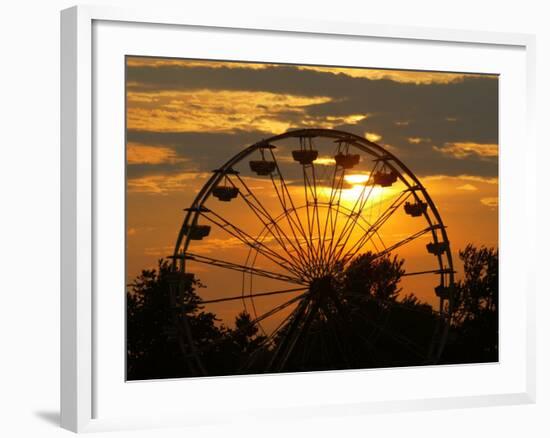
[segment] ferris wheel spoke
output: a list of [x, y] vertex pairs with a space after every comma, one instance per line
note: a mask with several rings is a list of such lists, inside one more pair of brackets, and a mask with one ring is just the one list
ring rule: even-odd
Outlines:
[[[307, 181], [308, 179], [305, 166], [302, 166], [303, 180], [304, 191], [305, 205], [308, 237], [312, 247], [313, 247], [312, 236], [312, 227], [311, 223], [312, 221], [310, 216], [309, 207], [309, 200], [308, 183]], [[310, 254], [313, 260], [314, 254], [313, 248]]]
[[[241, 198], [249, 207], [254, 214], [279, 245], [293, 260], [295, 265], [302, 266], [307, 263], [303, 252], [292, 241], [281, 229], [268, 211], [250, 189], [243, 179], [237, 175], [238, 180], [247, 193], [243, 194], [239, 189], [239, 194]], [[286, 242], [290, 245], [294, 251], [294, 253], [287, 247]], [[237, 187], [230, 178], [229, 181], [236, 189]], [[248, 198], [252, 198], [253, 202]]]
[[[366, 234], [361, 237], [364, 239], [364, 243], [376, 233], [382, 226], [397, 210], [402, 203], [407, 199], [408, 195], [404, 195], [405, 192], [401, 192], [397, 198], [388, 206], [384, 212], [380, 214], [376, 220], [371, 224], [370, 228]], [[338, 254], [339, 257], [347, 244], [347, 239], [346, 244], [342, 244], [340, 251]], [[347, 236], [348, 240], [351, 235], [352, 230], [351, 229]], [[359, 217], [364, 206], [362, 206], [358, 213]]]
[[[323, 248], [323, 253], [326, 254], [326, 250], [325, 248], [327, 236], [327, 231], [330, 222], [331, 227], [330, 238], [332, 239], [334, 232], [332, 228], [332, 205], [334, 198], [334, 185], [336, 181], [337, 167], [338, 166], [334, 166], [334, 170], [332, 174], [331, 183], [331, 187], [327, 205], [328, 207], [324, 222], [323, 233], [320, 244]], [[323, 262], [324, 260], [326, 265], [326, 257], [323, 257]]]
[[262, 344], [266, 344], [269, 343], [273, 344], [275, 338], [280, 332], [293, 315], [293, 312], [289, 312], [278, 324], [276, 328], [274, 329], [270, 335], [267, 335], [260, 324], [258, 324], [259, 327], [266, 336], [266, 338]]
[[267, 335], [263, 329], [260, 324], [259, 326], [266, 336], [252, 353], [248, 359], [245, 363], [240, 369], [240, 371], [245, 371], [250, 370], [260, 353], [260, 352], [264, 351], [265, 352], [269, 345], [269, 344], [273, 344], [274, 340], [281, 330], [287, 323], [292, 315], [290, 312], [278, 325], [271, 333], [270, 335]]
[[296, 209], [292, 206], [288, 206], [286, 200], [286, 196], [283, 189], [279, 190], [273, 176], [271, 176], [272, 183], [280, 204], [284, 212], [279, 216], [285, 218], [289, 227], [292, 237], [297, 243], [298, 247], [301, 247], [299, 234], [305, 243], [306, 249], [305, 257], [308, 263], [308, 268], [312, 257], [312, 252], [310, 243], [300, 222], [296, 218], [298, 215]]
[[[241, 327], [235, 329], [236, 332], [244, 332], [252, 327], [256, 326], [262, 321], [276, 314], [281, 311], [300, 300], [306, 297], [307, 293], [304, 293], [289, 300], [283, 303], [268, 311], [246, 324]], [[196, 349], [197, 354], [205, 353], [213, 348], [218, 345], [225, 340], [224, 337], [221, 337], [204, 346], [200, 349]]]
[[300, 266], [296, 266], [286, 258], [267, 246], [258, 239], [251, 236], [243, 230], [209, 209], [208, 211], [202, 211], [201, 214], [204, 218], [208, 220], [229, 234], [239, 240], [248, 247], [252, 248], [287, 271], [290, 272], [299, 277], [303, 277], [305, 273]]
[[[375, 234], [383, 248], [383, 250], [387, 249], [387, 247], [378, 232], [375, 232]], [[377, 253], [381, 252], [381, 251], [376, 243], [374, 239], [370, 239], [370, 240], [375, 251], [375, 253]], [[345, 267], [346, 262], [347, 264], [348, 258], [346, 257], [342, 257], [341, 262]]]
[[442, 269], [438, 269], [421, 271], [413, 272], [407, 272], [403, 274], [402, 273], [402, 277], [409, 276], [415, 276], [419, 275], [430, 274], [431, 273], [440, 275], [441, 274], [446, 274], [455, 273], [453, 270], [446, 268]]
[[363, 246], [376, 235], [381, 239], [378, 232], [381, 228], [398, 209], [411, 195], [411, 191], [407, 190], [400, 193], [400, 194], [375, 221], [370, 227], [368, 231], [364, 234], [343, 254], [342, 253], [344, 246], [342, 246], [342, 251], [338, 254], [338, 258], [342, 260], [344, 264], [349, 260], [352, 259]]
[[[376, 233], [386, 220], [388, 220], [402, 203], [409, 197], [410, 193], [409, 191], [403, 191], [397, 198], [379, 217], [371, 227]], [[351, 237], [358, 220], [352, 220], [348, 228], [345, 239], [336, 253], [334, 257], [335, 260], [342, 260], [346, 259], [342, 255]], [[374, 188], [374, 184], [372, 184], [368, 195], [363, 199], [364, 196], [363, 191], [359, 198], [360, 202], [359, 208], [357, 211], [357, 218], [362, 217], [362, 213], [367, 203]], [[355, 248], [359, 249], [369, 240], [368, 236], [372, 237], [375, 233], [366, 233], [359, 240], [362, 242], [358, 244], [357, 240], [354, 245], [346, 253], [350, 252]], [[374, 167], [370, 175], [374, 174], [376, 170], [376, 166]], [[353, 213], [355, 210], [355, 205], [352, 211]], [[368, 180], [364, 185], [368, 184]], [[381, 161], [377, 161], [378, 164]]]
[[265, 292], [257, 292], [249, 294], [243, 294], [236, 296], [226, 297], [214, 299], [204, 300], [201, 301], [201, 304], [210, 304], [231, 301], [241, 300], [251, 298], [249, 299], [260, 297], [270, 296], [290, 293], [294, 292], [303, 291], [308, 289], [308, 287], [303, 287], [299, 288], [296, 288]]
[[310, 304], [311, 300], [310, 298], [306, 298], [294, 309], [288, 323], [284, 329], [285, 331], [276, 348], [270, 361], [268, 368], [268, 370], [281, 371], [285, 364], [285, 359], [287, 356], [287, 352], [291, 344], [297, 330], [298, 330], [307, 309]]
[[[332, 246], [334, 242], [337, 222], [341, 203], [345, 173], [345, 166], [338, 166], [335, 159], [334, 173], [331, 186], [331, 190], [329, 202], [331, 208], [333, 204], [336, 205], [336, 212], [333, 217], [332, 211], [332, 207], [328, 213], [330, 214], [331, 236], [330, 245], [327, 254], [330, 254], [332, 250]], [[341, 149], [341, 142], [337, 141], [338, 145], [334, 152], [335, 156]], [[335, 189], [334, 183], [336, 182], [336, 173], [340, 172], [337, 184]], [[336, 196], [338, 197], [336, 201]]]
[[250, 326], [255, 325], [264, 320], [274, 315], [288, 307], [294, 303], [304, 299], [308, 297], [308, 292], [299, 295], [285, 302], [266, 312], [253, 320], [250, 324]]
[[[309, 165], [302, 165], [303, 173], [305, 202], [306, 216], [308, 224], [308, 236], [311, 243], [315, 269], [316, 274], [319, 275], [322, 265], [320, 231], [318, 205], [319, 201], [318, 198], [315, 177], [314, 166], [313, 163]], [[307, 175], [307, 169], [310, 169], [311, 175]], [[314, 238], [315, 232], [317, 228], [317, 238]], [[310, 206], [312, 206], [312, 211], [310, 214]], [[317, 245], [313, 243], [317, 241]]]
[[[324, 260], [324, 250], [323, 243], [321, 239], [321, 229], [319, 213], [319, 200], [317, 184], [317, 179], [314, 165], [312, 162], [311, 166], [311, 170], [313, 183], [314, 201], [314, 217], [316, 221], [317, 227], [318, 245], [317, 246], [317, 259], [320, 263]], [[319, 268], [322, 270], [322, 267]], [[319, 264], [323, 265], [323, 263]]]
[[[342, 167], [340, 170], [340, 174], [336, 191], [333, 198], [332, 195], [333, 187], [331, 187], [331, 197], [329, 209], [330, 219], [330, 243], [327, 251], [326, 252], [327, 256], [325, 262], [330, 260], [333, 249], [335, 243], [337, 226], [338, 224], [338, 218], [340, 211], [345, 173], [345, 169]], [[332, 205], [336, 206], [334, 214], [332, 209]], [[337, 166], [335, 166], [335, 172], [337, 172]]]
[[287, 214], [287, 219], [291, 221], [292, 225], [289, 223], [292, 232], [295, 236], [294, 228], [297, 228], [299, 233], [302, 235], [308, 249], [308, 253], [310, 260], [314, 260], [314, 252], [311, 241], [308, 237], [297, 211], [296, 207], [285, 180], [280, 169], [280, 166], [272, 149], [269, 149], [270, 153], [276, 168], [279, 181], [281, 185], [281, 190], [278, 189], [272, 174], [271, 179], [282, 207], [285, 213], [289, 211], [294, 214], [294, 218], [291, 214]]
[[199, 263], [206, 264], [226, 269], [232, 270], [281, 281], [289, 283], [293, 283], [303, 285], [307, 284], [302, 279], [295, 277], [277, 273], [262, 269], [256, 268], [250, 266], [242, 265], [197, 254], [187, 253], [187, 254], [175, 257], [182, 259], [191, 260]]
[[[250, 207], [258, 210], [265, 218], [267, 222], [273, 226], [281, 240], [285, 238], [289, 245], [294, 249], [296, 253], [303, 262], [307, 262], [307, 257], [299, 245], [296, 245], [290, 237], [281, 228], [278, 224], [278, 221], [272, 216], [267, 208], [262, 204], [260, 200], [248, 186], [244, 180], [244, 179], [237, 175], [237, 178], [246, 191], [246, 195], [242, 195], [242, 196]], [[255, 205], [250, 201], [249, 197], [252, 198], [257, 205]]]
[[[302, 168], [306, 213], [308, 228], [308, 236], [310, 240], [313, 251], [313, 255], [317, 274], [319, 275], [322, 266], [321, 261], [322, 260], [320, 250], [321, 248], [318, 203], [317, 183], [314, 162], [301, 162]], [[300, 150], [313, 150], [313, 142], [311, 137], [300, 137]], [[314, 244], [315, 229], [317, 229], [317, 245]], [[310, 206], [312, 206], [312, 211], [310, 214]]]
[[[350, 214], [347, 218], [336, 241], [329, 254], [329, 260], [339, 260], [335, 255], [343, 249], [342, 243], [343, 239], [346, 243], [354, 227], [353, 224], [356, 223], [358, 217], [361, 213], [369, 199], [374, 189], [374, 184], [369, 185], [369, 183], [380, 162], [376, 161], [369, 175], [369, 179], [364, 183], [360, 194], [354, 204], [350, 212]], [[368, 187], [370, 187], [367, 195], [365, 197], [365, 193]], [[359, 208], [357, 212], [355, 210], [358, 204]], [[338, 248], [341, 246], [340, 251]]]
[[293, 355], [297, 345], [304, 341], [309, 331], [309, 329], [313, 321], [317, 314], [318, 306], [310, 300], [309, 301], [303, 314], [301, 323], [291, 336], [283, 353], [283, 356], [277, 366], [279, 371], [283, 370]]
[[375, 255], [375, 259], [386, 255], [392, 252], [398, 248], [411, 242], [428, 233], [432, 232], [434, 229], [433, 225], [426, 228], [396, 243], [384, 250]]

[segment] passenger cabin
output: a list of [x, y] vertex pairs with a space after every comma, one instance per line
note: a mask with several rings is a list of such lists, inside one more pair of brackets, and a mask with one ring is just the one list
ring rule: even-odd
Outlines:
[[183, 229], [184, 234], [189, 236], [190, 240], [201, 240], [210, 234], [211, 227], [208, 225], [198, 225], [196, 224], [191, 226], [184, 226]]
[[378, 171], [373, 174], [373, 179], [374, 183], [383, 187], [389, 187], [394, 184], [397, 180], [397, 175], [394, 171], [390, 170], [389, 172], [383, 171]]
[[415, 203], [406, 202], [404, 206], [405, 213], [413, 217], [418, 217], [425, 213], [427, 209], [427, 203], [426, 203], [422, 201], [419, 201]]
[[193, 273], [189, 273], [178, 271], [173, 272], [169, 272], [167, 278], [169, 283], [180, 286], [181, 287], [188, 288], [195, 279], [195, 275]]
[[224, 202], [228, 202], [237, 197], [239, 193], [239, 189], [237, 187], [229, 186], [218, 186], [213, 189], [212, 194], [215, 197], [219, 200]]
[[430, 254], [439, 255], [443, 254], [448, 248], [448, 246], [447, 242], [431, 242], [426, 245], [427, 250]]
[[442, 285], [438, 285], [435, 289], [435, 293], [438, 298], [445, 299], [449, 299], [451, 295], [451, 287]]
[[269, 175], [274, 172], [276, 166], [274, 161], [260, 160], [253, 160], [249, 162], [250, 168], [255, 173], [260, 176], [265, 176]]
[[298, 162], [302, 165], [307, 165], [312, 164], [313, 161], [317, 159], [318, 155], [318, 151], [316, 150], [311, 149], [307, 150], [308, 149], [303, 149], [301, 150], [296, 150], [292, 151], [292, 155], [294, 160]]
[[350, 169], [357, 165], [359, 163], [360, 159], [360, 158], [359, 154], [345, 154], [340, 152], [334, 156], [335, 161], [337, 166], [341, 166], [345, 169]]

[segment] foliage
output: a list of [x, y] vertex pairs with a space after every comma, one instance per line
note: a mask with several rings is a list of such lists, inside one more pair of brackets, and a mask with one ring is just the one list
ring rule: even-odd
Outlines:
[[[274, 371], [292, 371], [423, 365], [433, 352], [427, 349], [432, 335], [440, 320], [429, 305], [420, 301], [414, 294], [400, 296], [400, 280], [404, 273], [404, 261], [396, 256], [378, 257], [369, 252], [356, 257], [346, 269], [342, 269], [321, 287], [322, 293], [316, 299], [295, 308], [287, 322], [271, 340], [261, 334], [249, 313], [243, 312], [237, 315], [232, 328], [223, 326], [213, 313], [204, 311], [197, 289], [202, 286], [197, 279], [187, 281], [180, 297], [193, 338], [196, 352], [211, 375], [220, 375]], [[170, 263], [160, 260], [156, 270], [144, 270], [127, 289], [127, 375], [129, 380], [176, 377], [195, 375], [189, 356], [182, 354], [182, 336], [176, 336], [173, 308], [170, 304]], [[498, 360], [498, 252], [494, 249], [469, 245], [458, 254], [464, 265], [464, 279], [456, 283], [453, 296], [453, 314], [448, 344], [442, 357], [442, 363], [488, 362]], [[277, 369], [276, 363], [284, 363]]]
[[477, 247], [469, 244], [465, 249], [459, 252], [459, 256], [464, 266], [464, 279], [456, 283], [453, 298], [453, 315], [450, 336], [450, 341], [446, 349], [443, 359], [444, 363], [477, 363], [498, 361], [498, 252], [495, 248]]
[[[194, 373], [189, 360], [183, 355], [180, 347], [170, 303], [170, 263], [161, 259], [156, 270], [145, 270], [129, 285], [126, 296], [127, 308], [126, 326], [127, 330], [127, 380], [157, 379], [186, 376]], [[196, 288], [201, 286], [199, 281], [193, 280], [186, 285], [182, 295], [183, 304], [196, 347], [205, 361], [212, 365], [211, 369], [217, 374], [227, 374], [232, 372], [238, 365], [243, 356], [249, 353], [261, 341], [256, 327], [240, 330], [250, 322], [250, 316], [243, 312], [237, 318], [236, 329], [231, 330], [217, 323], [216, 317], [213, 313], [204, 311], [200, 298], [196, 292]]]
[[375, 297], [381, 300], [394, 300], [400, 291], [398, 287], [401, 277], [405, 272], [403, 269], [404, 260], [397, 257], [378, 257], [370, 251], [359, 256], [353, 260], [345, 271], [344, 278], [344, 288], [345, 292], [348, 296], [361, 297]]

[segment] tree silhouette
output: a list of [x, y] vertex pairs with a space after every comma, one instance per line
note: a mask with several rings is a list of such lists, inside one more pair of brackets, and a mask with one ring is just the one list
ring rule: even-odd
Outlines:
[[456, 283], [454, 296], [453, 311], [450, 339], [442, 361], [446, 363], [477, 363], [498, 361], [498, 251], [493, 248], [482, 247], [478, 248], [470, 244], [463, 250], [459, 252], [459, 256], [464, 265], [464, 279]]
[[[197, 289], [203, 285], [196, 279], [188, 280], [181, 296], [196, 350], [210, 375], [221, 375], [275, 371], [307, 371], [378, 367], [423, 365], [432, 352], [428, 349], [434, 329], [441, 320], [430, 306], [411, 294], [400, 298], [400, 280], [404, 273], [403, 260], [396, 256], [379, 257], [369, 252], [359, 256], [345, 269], [310, 286], [310, 298], [302, 307], [298, 305], [282, 328], [270, 340], [260, 333], [248, 312], [237, 314], [232, 328], [223, 326], [213, 313], [204, 311]], [[129, 286], [127, 292], [127, 376], [129, 380], [194, 376], [188, 357], [182, 353], [174, 326], [170, 304], [170, 262], [160, 260], [157, 269], [143, 271]], [[464, 279], [456, 283], [453, 300], [453, 311], [448, 343], [440, 363], [464, 363], [498, 361], [498, 250], [469, 245], [458, 254], [464, 265]]]
[[[127, 340], [127, 380], [177, 377], [190, 374], [188, 362], [182, 355], [177, 343], [175, 330], [171, 318], [169, 304], [169, 281], [170, 265], [168, 261], [159, 260], [158, 269], [145, 270], [129, 285], [126, 296], [127, 312], [126, 318]], [[209, 344], [218, 340], [223, 334], [221, 330], [215, 326], [215, 315], [202, 310], [199, 305], [200, 299], [194, 290], [200, 284], [193, 279], [186, 292], [185, 297], [186, 312], [190, 315], [189, 321], [194, 332], [202, 334], [196, 338], [200, 345]]]
[[344, 276], [344, 294], [349, 298], [362, 299], [375, 297], [384, 300], [393, 300], [399, 292], [399, 282], [402, 276], [405, 272], [403, 269], [404, 259], [399, 259], [395, 255], [392, 259], [388, 256], [379, 258], [370, 251], [359, 256], [353, 260], [345, 271]]

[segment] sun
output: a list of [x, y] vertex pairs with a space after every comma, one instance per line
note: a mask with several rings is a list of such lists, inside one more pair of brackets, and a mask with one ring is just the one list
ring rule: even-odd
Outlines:
[[[341, 192], [338, 196], [342, 205], [350, 209], [353, 209], [357, 202], [368, 197], [368, 202], [372, 204], [375, 203], [379, 203], [390, 197], [396, 191], [391, 187], [384, 188], [377, 185], [373, 185], [369, 183], [370, 177], [370, 173], [345, 174]], [[333, 189], [330, 186], [320, 187], [322, 196], [329, 198]]]
[[371, 174], [367, 173], [363, 173], [361, 174], [353, 174], [345, 175], [344, 177], [344, 181], [349, 184], [356, 185], [362, 185], [366, 183], [369, 179]]
[[350, 174], [344, 176], [344, 187], [342, 191], [341, 199], [345, 207], [353, 207], [357, 201], [368, 197], [369, 202], [379, 202], [391, 195], [394, 192], [389, 188], [384, 188], [380, 186], [374, 186], [369, 183], [370, 175], [369, 173], [362, 173], [360, 174]]

